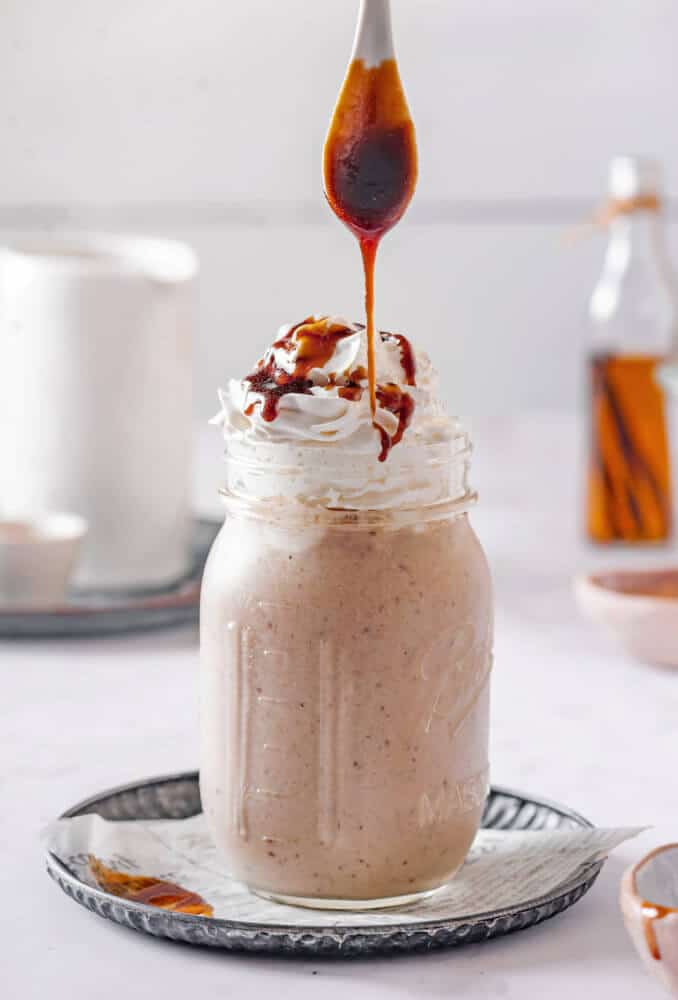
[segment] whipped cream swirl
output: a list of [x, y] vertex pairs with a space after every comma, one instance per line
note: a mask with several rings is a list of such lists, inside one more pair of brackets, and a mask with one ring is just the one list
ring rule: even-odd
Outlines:
[[227, 446], [228, 490], [238, 495], [257, 498], [284, 497], [328, 507], [351, 509], [379, 509], [417, 505], [463, 496], [467, 491], [468, 439], [457, 421], [449, 417], [437, 397], [437, 376], [426, 354], [413, 351], [403, 336], [381, 332], [375, 345], [378, 408], [373, 422], [369, 401], [366, 334], [363, 327], [336, 317], [312, 317], [300, 324], [282, 327], [252, 374], [241, 380], [231, 380], [219, 394], [222, 409], [213, 422], [222, 425]]

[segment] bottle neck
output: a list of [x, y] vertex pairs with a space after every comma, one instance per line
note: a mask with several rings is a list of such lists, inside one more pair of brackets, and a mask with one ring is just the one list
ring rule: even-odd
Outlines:
[[667, 255], [663, 220], [659, 212], [650, 210], [642, 210], [624, 214], [620, 214], [609, 222], [610, 245], [625, 246], [631, 255], [651, 260], [655, 258], [667, 259]]
[[667, 249], [662, 217], [658, 211], [643, 209], [610, 215], [608, 220], [609, 238], [603, 271], [591, 298], [590, 313], [596, 329], [595, 338], [598, 348], [620, 352], [665, 355], [673, 352], [678, 341], [678, 293]]

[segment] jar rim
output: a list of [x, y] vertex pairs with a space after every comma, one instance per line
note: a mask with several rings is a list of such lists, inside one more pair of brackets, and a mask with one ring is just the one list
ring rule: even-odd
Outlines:
[[382, 464], [372, 452], [290, 442], [270, 444], [255, 449], [250, 442], [235, 439], [227, 440], [225, 494], [247, 503], [259, 501], [298, 502], [300, 511], [312, 511], [373, 512], [419, 510], [447, 503], [468, 503], [474, 495], [468, 481], [472, 448], [468, 433], [464, 431], [451, 437], [418, 442], [409, 447], [396, 446]]
[[469, 489], [461, 496], [436, 501], [432, 503], [374, 509], [370, 508], [333, 508], [307, 502], [302, 499], [246, 497], [233, 493], [224, 487], [218, 491], [227, 513], [236, 513], [259, 520], [292, 522], [309, 525], [325, 525], [358, 530], [373, 526], [390, 527], [400, 527], [408, 524], [434, 521], [464, 514], [477, 503], [478, 493]]

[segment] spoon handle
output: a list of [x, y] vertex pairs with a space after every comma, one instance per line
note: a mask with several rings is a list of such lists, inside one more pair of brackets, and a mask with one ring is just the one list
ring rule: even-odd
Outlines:
[[361, 0], [352, 55], [352, 60], [362, 60], [367, 68], [376, 67], [384, 61], [395, 57], [392, 33], [391, 19], [390, 0]]

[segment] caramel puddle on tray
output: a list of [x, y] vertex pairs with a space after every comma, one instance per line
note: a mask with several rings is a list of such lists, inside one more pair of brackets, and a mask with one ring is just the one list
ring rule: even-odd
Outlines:
[[326, 197], [333, 211], [358, 239], [364, 268], [369, 392], [373, 420], [377, 404], [374, 320], [374, 275], [376, 255], [380, 240], [401, 218], [411, 200], [417, 181], [417, 149], [414, 129], [395, 58], [387, 58], [374, 66], [369, 66], [361, 59], [356, 58], [351, 63], [337, 102], [324, 147], [323, 170]]
[[209, 917], [213, 916], [213, 909], [200, 895], [172, 883], [151, 877], [123, 873], [107, 867], [93, 855], [88, 855], [89, 866], [98, 886], [105, 891], [113, 895], [127, 900], [157, 907], [166, 910]]

